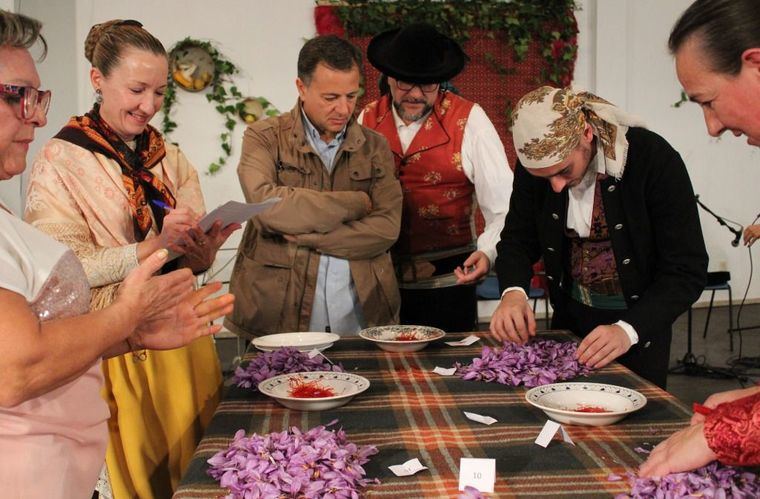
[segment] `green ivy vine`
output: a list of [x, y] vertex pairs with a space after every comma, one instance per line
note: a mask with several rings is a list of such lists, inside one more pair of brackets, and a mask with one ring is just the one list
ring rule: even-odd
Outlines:
[[[227, 161], [231, 154], [232, 150], [231, 142], [232, 134], [237, 124], [237, 118], [243, 109], [243, 96], [234, 84], [232, 78], [239, 73], [239, 68], [224, 56], [211, 42], [187, 37], [173, 46], [169, 53], [169, 59], [173, 60], [175, 55], [192, 47], [199, 47], [207, 51], [214, 64], [214, 71], [206, 98], [224, 118], [224, 129], [219, 136], [222, 151], [218, 159], [208, 166], [207, 173], [212, 174], [218, 172]], [[163, 109], [162, 130], [165, 137], [169, 136], [178, 126], [171, 116], [172, 110], [177, 101], [177, 84], [170, 73], [164, 98]]]
[[[482, 0], [453, 0], [444, 2], [437, 0], [339, 0], [329, 3], [334, 7], [347, 32], [353, 36], [368, 36], [404, 25], [417, 22], [425, 22], [433, 25], [440, 31], [461, 42], [469, 39], [471, 30], [486, 30], [486, 36], [493, 38], [502, 37], [514, 51], [516, 62], [524, 60], [532, 42], [540, 42], [541, 52], [547, 66], [542, 69], [541, 80], [563, 86], [569, 85], [572, 78], [572, 70], [577, 50], [577, 26], [573, 12], [577, 7], [575, 0], [520, 0], [504, 1]], [[496, 63], [492, 54], [484, 54], [486, 61], [500, 75], [510, 74], [515, 70]]]

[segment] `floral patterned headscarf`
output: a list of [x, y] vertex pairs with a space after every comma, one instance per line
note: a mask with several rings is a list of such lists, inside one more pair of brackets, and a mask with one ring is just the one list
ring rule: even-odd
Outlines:
[[519, 160], [527, 169], [538, 169], [553, 166], [563, 162], [578, 144], [585, 128], [586, 122], [590, 124], [597, 139], [597, 156], [605, 162], [606, 173], [618, 179], [622, 177], [627, 157], [628, 143], [626, 136], [627, 129], [632, 126], [641, 127], [645, 126], [641, 120], [625, 112], [607, 101], [587, 92], [575, 92], [569, 88], [557, 89], [546, 85], [530, 92], [521, 98], [517, 105], [513, 120], [513, 139]]

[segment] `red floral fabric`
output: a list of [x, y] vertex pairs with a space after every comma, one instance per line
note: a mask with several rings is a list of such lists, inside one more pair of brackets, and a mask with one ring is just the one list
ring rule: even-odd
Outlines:
[[737, 466], [755, 466], [760, 465], [760, 392], [738, 400], [720, 405], [707, 416], [704, 425], [704, 434], [709, 446], [718, 456], [718, 460], [725, 464]]
[[598, 175], [595, 190], [590, 232], [588, 238], [580, 238], [574, 230], [566, 230], [571, 243], [570, 258], [571, 276], [574, 281], [595, 293], [608, 296], [623, 294], [618, 273], [613, 249], [605, 214], [601, 188], [601, 182], [607, 175]]
[[482, 219], [474, 195], [474, 187], [463, 172], [461, 150], [465, 127], [473, 103], [451, 93], [441, 92], [435, 104], [434, 108], [410, 144], [406, 152], [401, 152], [401, 145], [391, 109], [391, 102], [388, 95], [366, 106], [364, 110], [363, 125], [384, 135], [387, 139], [395, 160], [397, 173], [403, 190], [403, 205], [401, 231], [393, 252], [402, 255], [412, 255], [448, 249], [466, 247], [474, 242], [483, 228], [482, 223], [478, 224], [477, 219]]

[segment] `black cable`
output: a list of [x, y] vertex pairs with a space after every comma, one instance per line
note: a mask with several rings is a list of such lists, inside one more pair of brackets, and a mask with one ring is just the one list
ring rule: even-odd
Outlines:
[[[741, 316], [751, 284], [754, 272], [752, 252], [751, 246], [747, 247], [748, 252], [750, 267], [749, 277], [742, 300], [737, 311], [736, 328], [739, 335], [739, 346], [738, 355], [730, 357], [726, 360], [726, 364], [730, 367], [730, 369], [740, 375], [739, 380], [744, 388], [744, 382], [742, 378], [746, 380], [748, 376], [760, 376], [760, 373], [754, 374], [748, 371], [752, 369], [760, 369], [760, 357], [742, 357], [743, 341], [743, 333], [741, 329]], [[750, 225], [754, 225], [760, 218], [759, 213]]]

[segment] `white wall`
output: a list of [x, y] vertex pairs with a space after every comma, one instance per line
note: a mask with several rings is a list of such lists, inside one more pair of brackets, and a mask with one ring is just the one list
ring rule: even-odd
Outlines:
[[[670, 30], [680, 14], [689, 6], [692, 0], [674, 0], [667, 2], [655, 0], [605, 0], [587, 4], [596, 10], [596, 29], [595, 62], [596, 92], [644, 119], [650, 128], [665, 137], [682, 156], [688, 168], [695, 191], [703, 202], [717, 213], [748, 226], [760, 211], [760, 198], [757, 194], [760, 177], [760, 149], [748, 146], [745, 139], [727, 134], [719, 139], [710, 138], [707, 134], [700, 109], [690, 102], [676, 109], [671, 105], [679, 99], [681, 87], [675, 75], [673, 59], [666, 46]], [[741, 297], [749, 276], [749, 250], [730, 246], [733, 235], [700, 209], [700, 216], [710, 259], [710, 270], [731, 270], [734, 297]], [[760, 294], [760, 280], [756, 279], [749, 292], [749, 298], [758, 298]]]
[[[666, 43], [671, 25], [692, 0], [579, 0], [579, 52], [575, 85], [595, 92], [643, 118], [653, 130], [664, 136], [683, 156], [700, 199], [717, 212], [747, 225], [760, 210], [754, 191], [760, 179], [760, 151], [731, 136], [716, 140], [707, 136], [698, 106], [687, 104], [677, 109], [670, 107], [679, 97], [680, 91]], [[245, 95], [268, 97], [280, 110], [287, 110], [295, 103], [295, 62], [304, 38], [314, 36], [313, 0], [228, 0], [211, 4], [205, 0], [124, 1], [110, 0], [17, 0], [21, 12], [32, 13], [45, 22], [45, 35], [56, 42], [48, 59], [39, 66], [44, 86], [54, 88], [54, 98], [48, 128], [37, 135], [43, 137], [54, 135], [69, 114], [86, 112], [94, 97], [87, 78], [89, 67], [82, 54], [83, 40], [92, 24], [114, 18], [136, 18], [169, 47], [187, 35], [215, 40], [223, 52], [244, 70], [236, 83]], [[221, 119], [202, 95], [181, 92], [174, 120], [181, 125], [171, 138], [178, 142], [200, 171], [219, 154], [218, 135], [221, 130]], [[711, 258], [711, 270], [730, 269], [737, 292], [746, 286], [748, 271], [747, 251], [730, 247], [731, 234], [701, 212], [703, 229]], [[209, 209], [231, 198], [242, 199], [235, 171], [243, 127], [240, 123], [233, 139], [233, 156], [220, 174], [200, 178]], [[760, 281], [751, 288], [749, 298], [760, 298]], [[11, 0], [0, 0], [0, 5], [15, 3]], [[237, 238], [227, 246], [236, 246]]]
[[[57, 0], [53, 2], [22, 0], [17, 0], [18, 12], [43, 21], [43, 34], [48, 44], [47, 57], [37, 66], [43, 89], [50, 89], [52, 93], [51, 105], [48, 114], [48, 126], [35, 130], [35, 139], [30, 148], [28, 158], [28, 167], [44, 143], [57, 133], [65, 122], [79, 111], [78, 98], [79, 75], [74, 69], [77, 63], [78, 48], [75, 21], [76, 0]], [[26, 189], [29, 169], [19, 180], [22, 199]]]

